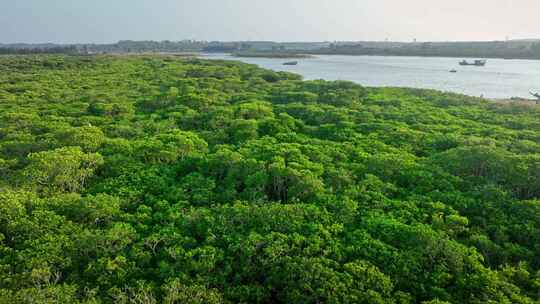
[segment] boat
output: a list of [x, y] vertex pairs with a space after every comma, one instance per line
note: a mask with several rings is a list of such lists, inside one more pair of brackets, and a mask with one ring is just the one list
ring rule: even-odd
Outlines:
[[464, 60], [458, 63], [462, 66], [485, 66], [487, 61], [485, 60], [475, 60], [472, 62], [466, 61], [468, 60]]
[[457, 73], [457, 70], [453, 69], [448, 72], [452, 73]]
[[284, 64], [282, 65], [292, 65], [290, 66], [294, 65], [297, 65], [298, 63], [298, 61], [293, 61], [289, 62], [282, 63]]

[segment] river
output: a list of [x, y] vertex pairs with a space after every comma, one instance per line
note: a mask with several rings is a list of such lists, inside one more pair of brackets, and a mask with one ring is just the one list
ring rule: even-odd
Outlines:
[[[458, 93], [474, 96], [483, 96], [487, 98], [503, 98], [518, 97], [531, 98], [529, 91], [540, 91], [540, 60], [518, 60], [488, 59], [486, 67], [462, 66], [458, 64], [463, 58], [417, 57], [320, 55], [307, 59], [299, 59], [299, 64], [295, 66], [287, 66], [283, 65], [286, 59], [260, 58], [239, 58], [226, 54], [204, 54], [202, 58], [235, 60], [258, 65], [264, 68], [280, 71], [292, 72], [302, 75], [305, 79], [346, 80], [353, 81], [366, 86], [379, 87], [383, 86], [425, 88]], [[455, 73], [449, 73], [453, 69], [458, 71]]]

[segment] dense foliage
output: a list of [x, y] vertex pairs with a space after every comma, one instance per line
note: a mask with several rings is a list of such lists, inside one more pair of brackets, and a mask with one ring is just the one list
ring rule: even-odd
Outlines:
[[435, 91], [389, 88], [365, 88], [349, 82], [303, 81], [296, 75], [270, 71], [242, 63], [161, 57], [85, 57], [79, 56], [0, 56], [0, 303], [538, 303], [540, 296], [540, 107], [493, 103], [478, 99]]

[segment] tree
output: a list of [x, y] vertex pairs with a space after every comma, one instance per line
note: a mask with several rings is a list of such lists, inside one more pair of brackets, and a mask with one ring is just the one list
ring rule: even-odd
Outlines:
[[105, 140], [105, 136], [101, 129], [97, 127], [89, 125], [90, 126], [85, 126], [76, 128], [72, 128], [58, 132], [56, 136], [58, 141], [64, 146], [77, 146], [81, 147], [83, 151], [90, 152], [95, 152], [101, 145]]
[[81, 191], [90, 178], [93, 176], [97, 168], [104, 163], [102, 156], [96, 153], [85, 153], [78, 147], [59, 148], [54, 150], [29, 154], [28, 159], [29, 163], [22, 173], [25, 179], [24, 182], [42, 192], [76, 192]]

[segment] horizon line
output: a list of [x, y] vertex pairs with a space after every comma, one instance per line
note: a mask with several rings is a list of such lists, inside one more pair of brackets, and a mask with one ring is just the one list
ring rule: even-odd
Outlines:
[[171, 40], [167, 39], [159, 40], [144, 39], [140, 40], [126, 39], [121, 39], [114, 42], [0, 42], [0, 45], [44, 45], [48, 44], [57, 45], [108, 45], [117, 44], [123, 42], [171, 42], [175, 43], [188, 41], [210, 43], [214, 42], [221, 43], [244, 43], [248, 42], [257, 43], [356, 43], [364, 42], [389, 43], [468, 43], [491, 42], [531, 42], [540, 41], [540, 38], [517, 38], [515, 39], [502, 39], [480, 40], [411, 40], [407, 41], [403, 40], [318, 40], [308, 40], [304, 41], [292, 40], [288, 41], [284, 40], [283, 41], [275, 40], [217, 40], [191, 39]]

